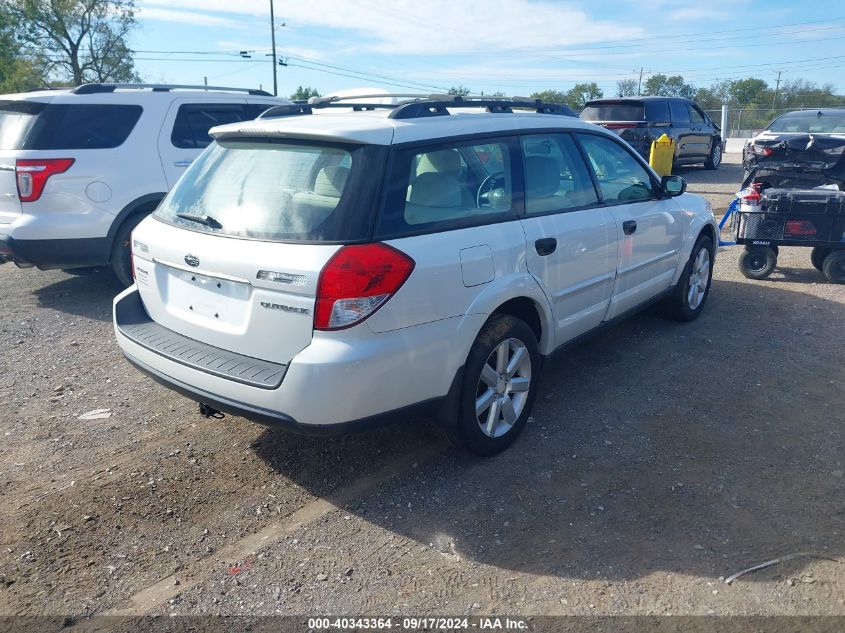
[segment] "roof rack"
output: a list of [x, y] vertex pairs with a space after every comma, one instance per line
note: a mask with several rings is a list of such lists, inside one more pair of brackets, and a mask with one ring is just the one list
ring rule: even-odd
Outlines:
[[233, 92], [240, 92], [255, 96], [265, 96], [269, 97], [274, 96], [265, 91], [256, 89], [195, 85], [157, 84], [129, 83], [91, 83], [78, 86], [72, 90], [72, 94], [92, 94], [111, 93], [119, 89], [149, 89], [155, 92], [168, 92], [174, 90], [222, 91]]
[[[551, 114], [578, 117], [568, 106], [560, 104], [545, 103], [538, 99], [523, 97], [468, 97], [438, 94], [428, 95], [408, 93], [388, 94], [387, 93], [342, 96], [312, 97], [306, 102], [297, 102], [292, 105], [283, 105], [272, 107], [257, 117], [263, 119], [314, 114], [314, 109], [343, 108], [355, 111], [370, 111], [378, 109], [391, 109], [388, 119], [410, 119], [450, 115], [449, 108], [482, 108], [491, 113], [513, 113], [513, 108], [533, 110], [541, 114]], [[366, 102], [367, 99], [386, 99], [403, 99], [397, 103]]]

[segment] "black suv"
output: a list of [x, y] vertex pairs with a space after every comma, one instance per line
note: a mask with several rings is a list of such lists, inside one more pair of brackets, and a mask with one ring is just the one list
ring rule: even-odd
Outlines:
[[723, 145], [720, 128], [692, 101], [682, 98], [654, 97], [631, 97], [623, 98], [594, 100], [587, 103], [580, 115], [580, 119], [600, 125], [616, 132], [648, 161], [651, 143], [665, 133], [676, 141], [674, 164], [683, 165], [703, 163], [706, 169], [716, 169], [722, 161]]

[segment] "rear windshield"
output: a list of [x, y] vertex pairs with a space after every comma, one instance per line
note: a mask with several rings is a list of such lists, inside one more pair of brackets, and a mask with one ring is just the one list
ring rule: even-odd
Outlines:
[[803, 111], [785, 114], [770, 124], [768, 130], [774, 132], [799, 133], [845, 133], [845, 112], [827, 113], [816, 111]]
[[279, 141], [272, 138], [216, 141], [195, 161], [157, 209], [155, 215], [165, 222], [193, 230], [235, 237], [275, 241], [343, 242], [361, 240], [369, 235], [375, 209], [375, 201], [384, 163], [384, 148], [370, 146], [325, 144], [312, 141]]
[[580, 118], [589, 121], [640, 121], [645, 120], [643, 103], [629, 103], [608, 103], [587, 105], [581, 113]]
[[23, 145], [31, 128], [37, 119], [38, 115], [46, 108], [47, 104], [41, 102], [27, 101], [0, 101], [0, 150], [18, 150], [23, 149]]

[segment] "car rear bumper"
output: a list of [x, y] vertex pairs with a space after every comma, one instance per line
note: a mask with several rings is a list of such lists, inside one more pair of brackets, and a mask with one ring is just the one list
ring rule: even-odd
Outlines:
[[42, 269], [71, 268], [103, 265], [109, 262], [110, 241], [106, 238], [62, 239], [16, 239], [0, 231], [0, 260], [13, 261], [23, 265], [31, 265]]
[[[455, 325], [451, 319], [375, 335], [362, 326], [356, 338], [351, 330], [314, 337], [310, 344], [285, 365], [283, 378], [278, 386], [258, 386], [213, 373], [202, 367], [202, 350], [195, 358], [201, 362], [191, 362], [191, 358], [175, 359], [127, 334], [127, 317], [137, 305], [143, 310], [137, 289], [133, 286], [116, 297], [114, 307], [115, 333], [122, 352], [133, 365], [162, 384], [187, 397], [220, 410], [268, 425], [282, 427], [306, 434], [331, 434], [435, 413], [443, 403], [467, 354], [454, 344]], [[485, 318], [479, 314], [479, 329]], [[222, 355], [233, 355], [223, 350], [216, 350]]]

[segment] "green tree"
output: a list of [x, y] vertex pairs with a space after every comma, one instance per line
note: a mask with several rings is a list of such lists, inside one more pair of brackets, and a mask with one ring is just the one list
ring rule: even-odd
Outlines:
[[568, 105], [578, 113], [584, 108], [585, 103], [591, 100], [603, 97], [603, 92], [594, 81], [589, 83], [577, 83], [566, 95]]
[[471, 94], [471, 90], [467, 87], [461, 84], [457, 86], [452, 86], [448, 91], [448, 95], [463, 96], [467, 96]]
[[43, 80], [34, 64], [22, 56], [20, 44], [16, 39], [12, 20], [5, 10], [6, 6], [0, 3], [0, 94], [24, 91], [33, 89], [43, 85]]
[[304, 87], [300, 85], [297, 88], [295, 92], [290, 95], [290, 99], [296, 101], [306, 101], [312, 97], [319, 97], [321, 96], [320, 92], [316, 89], [309, 87], [311, 86]]
[[691, 99], [695, 96], [696, 91], [692, 85], [685, 83], [683, 77], [679, 75], [671, 76], [667, 76], [663, 74], [655, 74], [648, 78], [644, 85], [643, 94], [649, 96], [681, 97]]
[[764, 80], [756, 78], [749, 78], [739, 80], [731, 81], [728, 90], [728, 94], [730, 98], [730, 102], [739, 106], [747, 106], [753, 103], [757, 103], [761, 100], [760, 98], [768, 89], [768, 85]]
[[23, 54], [33, 60], [41, 60], [43, 64], [42, 74], [46, 77], [72, 83], [138, 81], [138, 76], [134, 69], [133, 52], [128, 48], [127, 37], [136, 26], [134, 0], [0, 0], [16, 27]]
[[567, 98], [567, 94], [560, 91], [552, 90], [548, 90], [532, 93], [530, 96], [531, 99], [540, 99], [543, 103], [560, 104], [568, 104]]
[[637, 95], [638, 81], [634, 79], [625, 79], [617, 81], [617, 89], [619, 97], [635, 96]]

